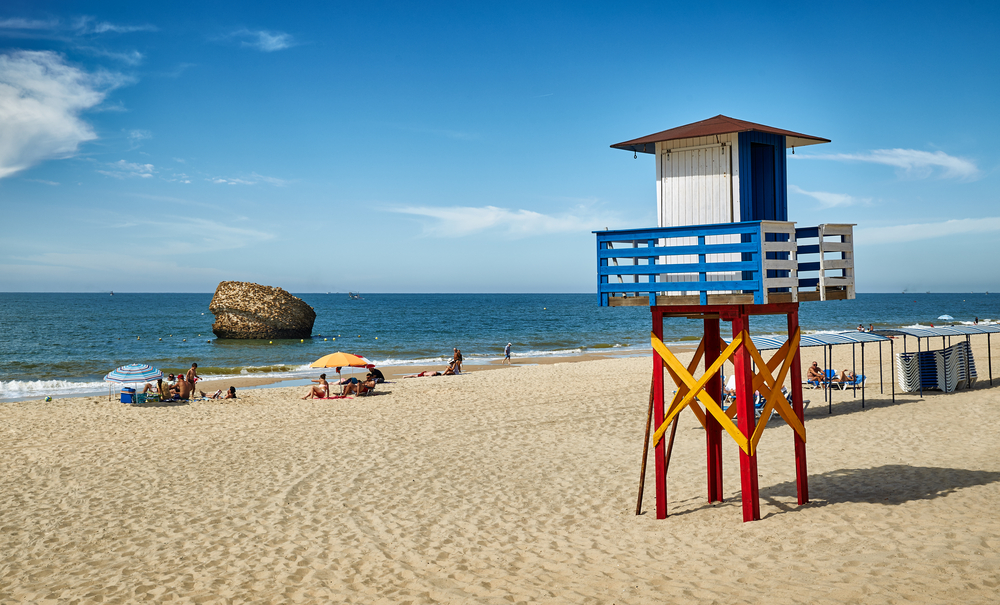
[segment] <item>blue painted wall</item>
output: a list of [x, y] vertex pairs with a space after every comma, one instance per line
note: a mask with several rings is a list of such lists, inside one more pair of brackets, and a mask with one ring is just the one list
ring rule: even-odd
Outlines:
[[[787, 204], [787, 160], [785, 147], [786, 141], [784, 136], [753, 131], [738, 133], [740, 188], [740, 221], [773, 220], [788, 221]], [[773, 167], [765, 166], [769, 174], [761, 175], [761, 161], [755, 163], [753, 159], [755, 151], [759, 154], [765, 151], [758, 145], [770, 145], [773, 155]], [[766, 206], [767, 200], [761, 198], [770, 188], [766, 182], [773, 178], [773, 215]]]

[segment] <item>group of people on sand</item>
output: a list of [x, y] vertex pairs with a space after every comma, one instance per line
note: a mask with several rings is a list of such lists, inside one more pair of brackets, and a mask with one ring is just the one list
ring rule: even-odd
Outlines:
[[424, 371], [419, 373], [403, 376], [403, 378], [410, 378], [431, 376], [454, 375], [460, 374], [462, 371], [462, 367], [463, 357], [460, 349], [456, 348], [453, 349], [453, 357], [448, 363], [447, 367], [442, 371]]
[[[191, 367], [186, 373], [168, 374], [167, 379], [158, 379], [155, 387], [150, 383], [146, 383], [142, 392], [147, 395], [150, 391], [155, 390], [163, 401], [178, 400], [190, 400], [195, 391], [195, 384], [202, 379], [197, 373], [197, 363], [192, 363]], [[230, 386], [228, 390], [224, 392], [220, 389], [210, 396], [203, 391], [199, 391], [201, 397], [212, 399], [236, 399], [236, 387]]]
[[[342, 386], [340, 397], [345, 397], [349, 395], [363, 395], [373, 391], [378, 383], [384, 382], [384, 375], [376, 368], [372, 367], [366, 375], [365, 380], [361, 381], [354, 377], [350, 377], [339, 380], [334, 384]], [[330, 385], [326, 379], [326, 373], [311, 381], [317, 384], [311, 386], [309, 391], [303, 399], [330, 399]], [[341, 367], [336, 367], [335, 371], [340, 375]]]
[[813, 361], [811, 366], [807, 370], [807, 374], [806, 378], [808, 382], [820, 384], [824, 384], [828, 382], [835, 383], [841, 383], [852, 382], [856, 380], [855, 374], [850, 369], [845, 369], [838, 375], [828, 379], [825, 372], [819, 368], [817, 361]]

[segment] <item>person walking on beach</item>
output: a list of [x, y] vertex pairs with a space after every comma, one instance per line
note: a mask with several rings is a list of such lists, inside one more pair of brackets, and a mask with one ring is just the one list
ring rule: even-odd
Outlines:
[[502, 360], [502, 364], [505, 363], [510, 365], [511, 361], [510, 362], [511, 349], [512, 343], [508, 342], [504, 349], [504, 359]]
[[455, 373], [461, 373], [462, 369], [462, 363], [463, 357], [461, 352], [458, 348], [454, 348], [454, 355], [453, 359], [454, 365], [454, 369]]
[[196, 383], [200, 378], [197, 373], [197, 363], [192, 363], [191, 368], [187, 372], [186, 376], [187, 382], [189, 382], [192, 389], [193, 389]]

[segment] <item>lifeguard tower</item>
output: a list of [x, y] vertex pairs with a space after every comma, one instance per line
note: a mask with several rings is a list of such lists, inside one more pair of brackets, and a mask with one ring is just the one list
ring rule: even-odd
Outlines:
[[[831, 142], [827, 139], [720, 116], [612, 145], [618, 149], [656, 156], [658, 226], [651, 228], [597, 232], [598, 300], [603, 307], [648, 305], [652, 314], [654, 447], [657, 519], [667, 517], [665, 432], [683, 408], [690, 408], [706, 431], [709, 502], [722, 501], [722, 433], [724, 429], [740, 447], [743, 521], [760, 519], [756, 449], [773, 409], [793, 428], [798, 503], [809, 502], [799, 349], [798, 302], [854, 299], [853, 224], [834, 224], [800, 227], [787, 219], [787, 149]], [[663, 319], [679, 317], [702, 319], [705, 333], [691, 363], [684, 366], [663, 342]], [[787, 315], [788, 341], [768, 360], [763, 359], [750, 337], [751, 315]], [[720, 368], [729, 359], [735, 367], [735, 403], [725, 408]], [[731, 322], [732, 340], [723, 348], [719, 321]], [[755, 419], [754, 392], [758, 392], [767, 400], [758, 423]], [[676, 392], [667, 403], [664, 369], [676, 384]], [[791, 375], [790, 401], [781, 391], [783, 382]], [[703, 358], [705, 371], [698, 379], [694, 375]]]

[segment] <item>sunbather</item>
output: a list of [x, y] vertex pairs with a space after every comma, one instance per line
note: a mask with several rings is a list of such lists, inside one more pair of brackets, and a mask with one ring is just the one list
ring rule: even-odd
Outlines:
[[320, 375], [319, 379], [314, 379], [311, 381], [319, 384], [311, 386], [308, 394], [301, 399], [320, 399], [329, 398], [329, 385], [326, 379], [326, 373]]
[[351, 394], [362, 395], [375, 388], [376, 384], [375, 380], [372, 377], [369, 373], [365, 381], [363, 382], [355, 380], [356, 382], [345, 384], [342, 393], [343, 397]]
[[818, 366], [818, 362], [814, 361], [807, 371], [807, 381], [818, 385], [825, 380], [825, 374]]
[[844, 369], [838, 377], [833, 379], [833, 382], [853, 382], [856, 378], [855, 374], [848, 369]]
[[403, 378], [425, 377], [426, 376], [440, 376], [442, 372], [434, 371], [424, 371], [419, 373], [408, 375], [403, 376]]

